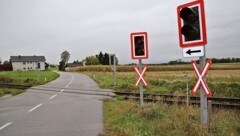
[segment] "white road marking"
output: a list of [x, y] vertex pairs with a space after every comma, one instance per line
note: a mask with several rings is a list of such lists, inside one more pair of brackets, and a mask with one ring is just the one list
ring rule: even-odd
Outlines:
[[1, 127], [0, 126], [0, 131], [8, 126], [12, 124], [12, 122], [8, 122], [10, 123], [7, 123]]
[[49, 98], [49, 100], [52, 99], [58, 95], [56, 94], [52, 96]]
[[63, 89], [59, 92], [61, 93], [65, 90]]
[[27, 112], [32, 112], [33, 111], [43, 105], [41, 104], [43, 103], [40, 104], [36, 106]]
[[74, 77], [75, 76], [71, 75], [72, 76], [71, 83], [73, 82], [74, 78]]

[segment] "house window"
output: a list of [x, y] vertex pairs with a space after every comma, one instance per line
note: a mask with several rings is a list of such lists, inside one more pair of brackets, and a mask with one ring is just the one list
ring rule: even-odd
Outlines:
[[25, 63], [27, 62], [23, 62], [23, 65], [27, 64]]
[[26, 70], [26, 68], [22, 68], [25, 70]]
[[41, 68], [40, 63], [38, 63], [38, 67], [36, 68], [40, 69]]

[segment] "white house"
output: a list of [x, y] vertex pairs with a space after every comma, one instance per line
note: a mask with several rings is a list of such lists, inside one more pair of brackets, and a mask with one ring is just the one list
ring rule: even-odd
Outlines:
[[34, 70], [45, 70], [45, 62], [46, 60], [44, 56], [22, 56], [18, 55], [20, 56], [10, 56], [10, 60], [12, 64], [13, 70], [14, 71], [21, 70], [25, 71]]

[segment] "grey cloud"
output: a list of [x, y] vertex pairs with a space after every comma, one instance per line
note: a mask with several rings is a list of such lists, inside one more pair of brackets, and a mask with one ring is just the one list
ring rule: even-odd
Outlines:
[[[176, 6], [192, 1], [190, 0], [181, 1], [177, 0], [161, 0], [157, 1], [141, 0], [124, 0], [120, 1], [104, 0], [20, 0], [0, 0], [0, 57], [3, 61], [9, 59], [10, 55], [34, 55], [45, 55], [48, 62], [57, 64], [60, 60], [60, 53], [65, 50], [69, 51], [71, 55], [70, 61], [83, 59], [87, 56], [96, 54], [102, 51], [116, 54], [121, 64], [135, 62], [131, 60], [130, 49], [130, 38], [129, 33], [137, 31], [147, 31], [149, 36], [149, 51], [150, 55], [149, 59], [143, 61], [149, 63], [158, 63], [170, 61], [170, 60], [182, 58], [182, 50], [179, 46], [178, 39]], [[239, 44], [240, 29], [239, 24], [240, 18], [238, 5], [240, 5], [240, 0], [234, 0], [229, 1], [221, 0], [212, 0], [210, 1], [205, 1], [206, 14], [207, 20], [208, 44], [206, 45], [208, 57], [239, 57], [240, 51]]]

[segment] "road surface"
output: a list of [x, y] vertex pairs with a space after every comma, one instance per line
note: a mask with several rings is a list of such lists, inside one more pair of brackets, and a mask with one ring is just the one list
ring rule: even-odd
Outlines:
[[0, 136], [95, 136], [103, 134], [103, 122], [102, 103], [102, 99], [110, 97], [107, 95], [114, 95], [110, 90], [104, 90], [100, 89], [96, 83], [91, 79], [87, 76], [82, 74], [76, 73], [65, 73], [60, 72], [60, 77], [54, 81], [51, 82], [45, 85], [37, 86], [29, 89], [24, 93], [10, 98], [0, 99]]

